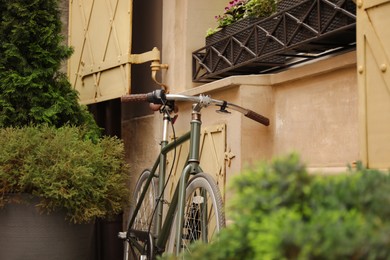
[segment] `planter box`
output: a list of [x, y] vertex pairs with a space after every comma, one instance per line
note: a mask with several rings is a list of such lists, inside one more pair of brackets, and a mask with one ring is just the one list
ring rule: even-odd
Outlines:
[[33, 199], [31, 204], [20, 203], [20, 204], [13, 203], [5, 205], [0, 211], [0, 259], [27, 259], [31, 260], [54, 259], [58, 260], [79, 259], [91, 260], [96, 258], [95, 253], [95, 243], [94, 224], [71, 224], [65, 220], [65, 214], [61, 212], [54, 212], [49, 215], [39, 213], [34, 204], [37, 200]]
[[225, 27], [213, 34], [206, 37], [205, 41], [207, 46], [221, 40], [234, 34], [240, 31], [257, 22], [262, 20], [264, 18], [245, 18]]
[[350, 0], [328, 0], [335, 5], [330, 5], [321, 0], [315, 0], [317, 1], [309, 0], [300, 1], [294, 0], [284, 0], [279, 3], [281, 11], [279, 12], [291, 18], [286, 20], [287, 24], [286, 29], [286, 44], [291, 45], [299, 43], [306, 40], [341, 28], [354, 22], [354, 19], [346, 15], [343, 15], [337, 11], [344, 9], [344, 10], [351, 13], [356, 13], [356, 5]]
[[318, 57], [332, 49], [348, 49], [356, 40], [356, 6], [352, 0], [282, 0], [277, 7], [277, 12], [273, 15], [264, 19], [252, 20], [243, 19], [206, 38], [206, 46], [193, 53], [193, 81], [198, 82], [210, 81], [233, 75], [257, 74], [279, 69], [295, 64], [298, 56], [299, 63], [306, 59], [312, 59]]
[[[257, 57], [259, 52], [261, 51], [272, 52], [283, 46], [276, 44], [269, 44], [266, 31], [260, 30], [256, 30], [256, 34], [253, 33], [255, 24], [261, 24], [267, 30], [271, 30], [275, 26], [277, 21], [276, 19], [264, 20], [264, 18], [245, 18], [235, 23], [225, 27], [221, 30], [212, 35], [206, 37], [206, 45], [219, 53], [211, 52], [209, 56], [206, 60], [206, 64], [216, 70], [223, 70], [232, 66], [248, 61]], [[279, 56], [275, 56], [273, 57], [265, 58], [261, 59], [261, 62], [276, 64], [283, 64], [286, 58]], [[226, 59], [221, 59], [221, 54]]]

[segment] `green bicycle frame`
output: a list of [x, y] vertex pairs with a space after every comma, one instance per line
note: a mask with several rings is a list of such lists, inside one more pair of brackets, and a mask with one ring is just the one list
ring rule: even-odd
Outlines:
[[[168, 144], [164, 145], [161, 150], [159, 156], [156, 160], [150, 172], [151, 173], [145, 183], [145, 187], [140, 196], [130, 220], [129, 225], [130, 228], [134, 223], [137, 214], [136, 214], [139, 210], [141, 206], [142, 202], [145, 197], [148, 188], [153, 178], [158, 177], [155, 173], [156, 173], [157, 168], [162, 162], [166, 162], [166, 154], [171, 151], [176, 147], [187, 141], [190, 137], [190, 132], [187, 132], [187, 133], [183, 135], [176, 140]], [[160, 215], [160, 212], [158, 212], [158, 215]]]
[[[163, 203], [158, 203], [156, 214], [154, 235], [157, 237], [156, 246], [159, 249], [164, 250], [166, 246], [175, 216], [174, 217], [177, 208], [176, 250], [176, 254], [180, 254], [181, 244], [181, 234], [183, 226], [184, 216], [186, 188], [190, 175], [195, 174], [202, 171], [199, 165], [199, 155], [201, 124], [201, 117], [199, 112], [201, 107], [194, 106], [192, 113], [191, 130], [185, 134], [170, 143], [167, 140], [167, 131], [169, 119], [169, 115], [164, 115], [163, 136], [163, 140], [161, 143], [161, 150], [159, 155], [155, 162], [148, 178], [146, 181], [144, 189], [141, 194], [129, 223], [129, 229], [133, 224], [137, 214], [146, 195], [147, 190], [153, 178], [158, 177], [158, 195], [162, 194], [164, 188], [166, 168], [167, 154], [189, 139], [190, 141], [189, 155], [187, 164], [184, 168], [168, 209], [164, 223], [163, 222]], [[157, 176], [156, 173], [157, 167], [159, 167], [159, 173]], [[162, 196], [160, 200], [164, 200]]]

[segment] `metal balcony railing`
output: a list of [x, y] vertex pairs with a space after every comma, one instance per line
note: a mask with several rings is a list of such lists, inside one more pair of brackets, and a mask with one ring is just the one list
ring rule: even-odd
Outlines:
[[218, 39], [207, 39], [206, 46], [193, 52], [192, 56], [193, 64], [193, 82], [207, 82], [234, 75], [259, 74], [281, 70], [293, 65], [337, 52], [349, 50], [356, 48], [356, 7], [352, 0], [308, 0], [298, 1], [284, 0], [279, 5], [278, 12], [267, 18], [253, 22], [228, 35], [223, 35]]

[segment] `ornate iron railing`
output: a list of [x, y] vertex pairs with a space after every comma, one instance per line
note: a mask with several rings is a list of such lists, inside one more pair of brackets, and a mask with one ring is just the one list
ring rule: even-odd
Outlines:
[[356, 7], [352, 0], [303, 0], [291, 5], [294, 0], [283, 0], [279, 6], [277, 13], [267, 18], [255, 22], [229, 35], [223, 36], [219, 39], [213, 40], [204, 47], [193, 52], [193, 82], [207, 82], [234, 75], [259, 74], [284, 69], [295, 64], [334, 53], [355, 48], [356, 36]]

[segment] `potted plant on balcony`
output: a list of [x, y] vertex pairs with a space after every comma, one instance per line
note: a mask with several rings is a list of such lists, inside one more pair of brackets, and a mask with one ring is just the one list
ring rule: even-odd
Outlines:
[[[217, 21], [218, 25], [215, 29], [209, 29], [206, 36], [206, 53], [202, 59], [202, 64], [207, 67], [209, 72], [228, 70], [238, 64], [246, 62], [249, 60], [256, 58], [258, 52], [263, 49], [276, 48], [269, 43], [264, 31], [260, 31], [254, 35], [252, 25], [259, 23], [276, 12], [277, 0], [232, 0], [226, 8], [224, 14], [215, 17]], [[282, 57], [268, 57], [261, 60], [269, 64], [283, 64], [286, 58]], [[272, 26], [273, 20], [268, 24]]]
[[101, 137], [100, 130], [87, 108], [78, 103], [78, 94], [69, 83], [65, 74], [61, 72], [61, 63], [71, 55], [72, 49], [65, 45], [61, 33], [60, 11], [57, 0], [45, 0], [27, 1], [17, 0], [0, 2], [0, 93], [0, 259], [94, 259], [94, 228], [93, 221], [97, 218], [107, 218], [121, 212], [126, 193], [126, 166], [123, 156], [123, 144], [116, 138]]
[[234, 33], [241, 30], [249, 25], [254, 23], [274, 13], [276, 9], [277, 0], [231, 0], [222, 15], [215, 16], [218, 25], [215, 29], [209, 28], [206, 35], [206, 44], [210, 44], [216, 41]]

